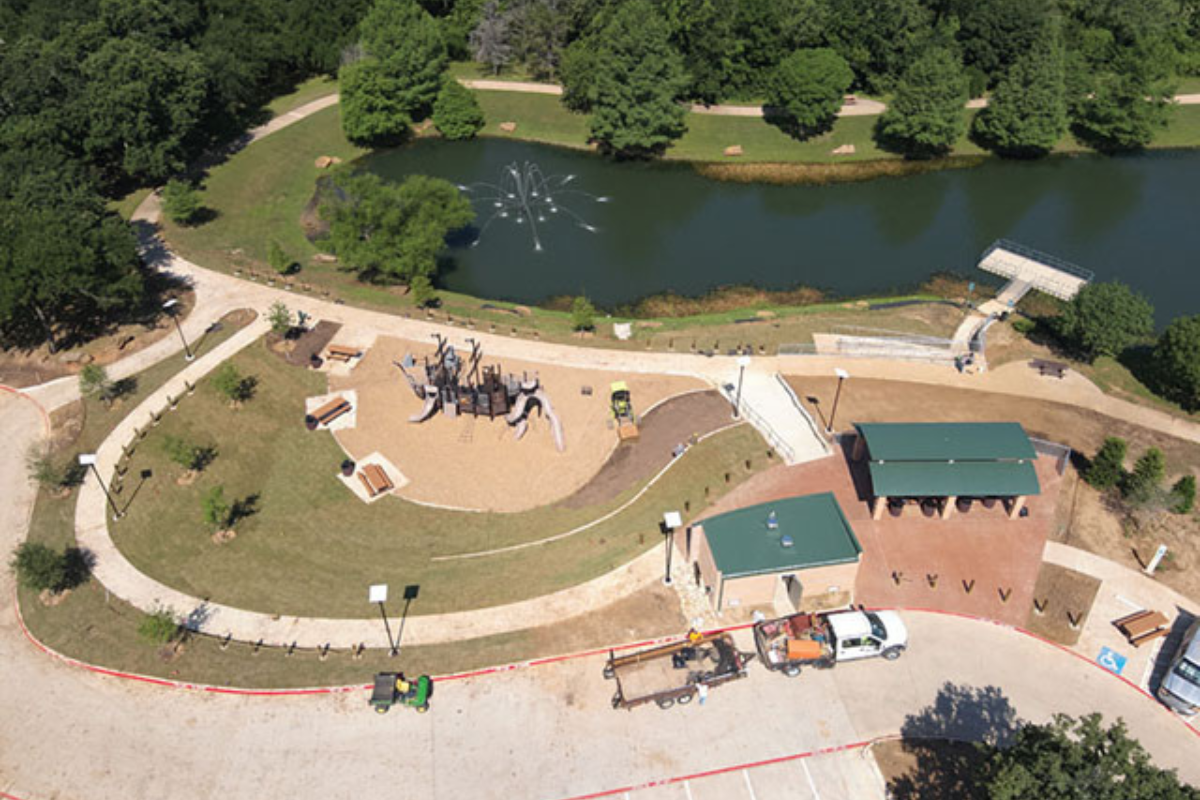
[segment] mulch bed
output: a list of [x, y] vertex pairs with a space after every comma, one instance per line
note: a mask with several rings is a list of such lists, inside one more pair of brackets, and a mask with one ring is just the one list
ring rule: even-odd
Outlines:
[[312, 356], [320, 354], [341, 328], [341, 324], [327, 321], [320, 321], [312, 328], [300, 336], [296, 341], [291, 351], [286, 354], [285, 360], [293, 366], [308, 367]]
[[650, 478], [673, 459], [673, 450], [680, 444], [686, 444], [692, 436], [699, 437], [731, 423], [731, 406], [717, 391], [704, 391], [687, 394], [664, 401], [639, 420], [639, 440], [622, 443], [613, 453], [598, 473], [578, 491], [559, 503], [566, 508], [581, 508], [609, 502], [630, 488]]
[[[1053, 564], [1043, 563], [1036, 582], [1033, 595], [1035, 602], [1045, 603], [1043, 613], [1037, 613], [1036, 609], [1031, 606], [1025, 628], [1041, 636], [1065, 645], [1074, 645], [1078, 640], [1099, 588], [1101, 581], [1091, 576]], [[1073, 615], [1079, 627], [1072, 628], [1068, 614]]]

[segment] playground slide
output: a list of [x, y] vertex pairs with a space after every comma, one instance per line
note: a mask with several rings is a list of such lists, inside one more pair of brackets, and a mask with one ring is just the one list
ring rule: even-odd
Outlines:
[[560, 420], [554, 412], [548, 396], [539, 388], [532, 396], [540, 403], [546, 417], [550, 423], [557, 450], [562, 453], [565, 449], [564, 433]]
[[512, 409], [505, 418], [506, 423], [513, 426], [527, 414], [527, 405], [530, 399], [537, 395], [520, 394]]
[[438, 391], [435, 387], [427, 386], [425, 389], [425, 396], [424, 405], [420, 412], [409, 417], [409, 423], [417, 423], [425, 421], [435, 413], [439, 404], [439, 398]]

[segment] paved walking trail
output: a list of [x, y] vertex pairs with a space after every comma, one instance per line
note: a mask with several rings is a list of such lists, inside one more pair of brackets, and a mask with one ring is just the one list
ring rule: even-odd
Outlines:
[[[553, 797], [595, 791], [894, 734], [899, 731], [980, 738], [997, 732], [994, 722], [1012, 713], [1041, 722], [1057, 711], [1123, 717], [1160, 765], [1178, 768], [1188, 781], [1200, 782], [1200, 744], [1170, 713], [1083, 660], [1002, 627], [913, 611], [906, 615], [914, 646], [902, 661], [857, 664], [791, 681], [754, 669], [751, 678], [720, 689], [703, 708], [696, 705], [665, 715], [653, 709], [618, 715], [607, 709], [611, 685], [599, 678], [599, 659], [586, 659], [439, 685], [432, 714], [377, 717], [364, 711], [365, 695], [348, 694], [303, 698], [220, 697], [113, 680], [48, 659], [25, 641], [16, 623], [12, 575], [4, 569], [0, 581], [0, 791], [21, 798], [59, 798], [262, 797], [265, 785], [273, 796], [374, 797], [402, 785], [412, 798]], [[777, 413], [752, 385], [767, 385], [777, 372], [829, 375], [834, 366], [847, 366], [857, 375], [963, 386], [1070, 402], [1199, 441], [1197, 425], [1105, 396], [1079, 375], [1049, 383], [1016, 364], [975, 378], [916, 364], [790, 357], [752, 359], [742, 400]], [[424, 340], [434, 329], [455, 336], [461, 333], [426, 323], [320, 302], [237, 280], [160, 252], [159, 264], [193, 283], [197, 308], [182, 325], [190, 340], [229, 310], [248, 307], [262, 311], [276, 300], [343, 324]], [[77, 382], [66, 378], [31, 389], [28, 396], [0, 392], [0, 487], [0, 551], [9, 552], [26, 534], [35, 491], [24, 475], [23, 452], [47, 433], [44, 412], [77, 398]], [[721, 386], [737, 373], [733, 358], [593, 350], [472, 333], [494, 355], [588, 366], [700, 375]], [[1046, 558], [1101, 575], [1107, 588], [1160, 608], [1171, 599], [1158, 584], [1088, 554], [1048, 544]], [[804, 775], [814, 797], [837, 778], [805, 763], [802, 770], [782, 767], [742, 772], [748, 797], [795, 797]], [[182, 350], [177, 338], [168, 338], [109, 367], [115, 377], [130, 375]], [[102, 544], [103, 497], [90, 480], [80, 499], [81, 530], [90, 544]], [[261, 319], [188, 367], [186, 376], [196, 378], [265, 329]], [[717, 780], [695, 784], [696, 798], [737, 796]], [[113, 581], [138, 581], [106, 558], [99, 568]], [[1094, 613], [1084, 637], [1104, 635], [1101, 616]], [[158, 212], [152, 196], [136, 216], [145, 222]], [[629, 581], [644, 580], [637, 560], [623, 570]], [[294, 115], [262, 130], [265, 136], [303, 117]], [[104, 464], [119, 436], [105, 443]]]
[[[517, 92], [561, 96], [564, 90], [558, 84], [487, 79], [460, 79], [459, 83], [476, 90]], [[764, 117], [763, 106], [722, 104], [707, 105], [693, 104], [689, 107], [692, 113], [722, 116], [747, 117]], [[883, 102], [867, 98], [857, 98], [842, 105], [837, 115], [842, 117], [880, 115], [888, 108]], [[1183, 94], [1174, 96], [1175, 103], [1182, 105], [1200, 105], [1200, 94]], [[975, 98], [967, 101], [965, 107], [969, 109], [979, 109], [987, 106], [987, 98]]]

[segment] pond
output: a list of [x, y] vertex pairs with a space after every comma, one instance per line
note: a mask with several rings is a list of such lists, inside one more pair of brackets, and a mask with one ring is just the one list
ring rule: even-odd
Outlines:
[[[975, 269], [979, 255], [995, 238], [1009, 238], [1093, 270], [1099, 280], [1120, 279], [1146, 295], [1155, 305], [1160, 325], [1178, 315], [1200, 312], [1200, 151], [1162, 152], [1122, 158], [1091, 156], [1055, 158], [1037, 162], [991, 162], [976, 168], [829, 186], [779, 186], [721, 183], [700, 177], [686, 164], [613, 163], [588, 153], [495, 139], [455, 143], [430, 140], [370, 157], [366, 167], [392, 180], [413, 172], [440, 176], [458, 184], [499, 183], [508, 164], [536, 163], [543, 175], [575, 176], [552, 200], [556, 213], [543, 206], [537, 234], [543, 249], [535, 249], [533, 231], [522, 210], [491, 221], [472, 245], [472, 235], [455, 242], [441, 280], [448, 289], [482, 297], [534, 303], [551, 296], [584, 294], [608, 308], [666, 290], [694, 296], [723, 285], [750, 284], [773, 290], [807, 285], [841, 296], [864, 295], [915, 286], [935, 272], [950, 271], [993, 283], [999, 281]], [[493, 190], [473, 186], [479, 228], [496, 212]]]

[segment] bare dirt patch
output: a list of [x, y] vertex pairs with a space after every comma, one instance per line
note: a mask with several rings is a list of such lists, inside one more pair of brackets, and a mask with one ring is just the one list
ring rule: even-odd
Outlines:
[[705, 391], [690, 393], [669, 399], [651, 410], [639, 422], [640, 437], [636, 442], [625, 442], [618, 446], [595, 477], [579, 490], [560, 504], [569, 508], [580, 508], [609, 502], [631, 487], [649, 479], [674, 458], [673, 451], [677, 447], [731, 423], [730, 405], [717, 391]]
[[1101, 583], [1099, 579], [1055, 564], [1043, 563], [1037, 578], [1033, 596], [1035, 604], [1042, 604], [1041, 614], [1036, 606], [1031, 607], [1025, 627], [1033, 633], [1064, 645], [1074, 645], [1079, 638]]
[[871, 749], [886, 783], [890, 797], [896, 800], [987, 800], [983, 787], [977, 785], [976, 775], [986, 759], [985, 754], [972, 743], [941, 740], [900, 740], [879, 742]]

